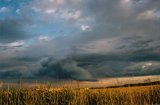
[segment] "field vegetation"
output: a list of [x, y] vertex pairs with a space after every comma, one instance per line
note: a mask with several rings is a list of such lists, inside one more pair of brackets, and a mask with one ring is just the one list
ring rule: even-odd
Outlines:
[[151, 86], [140, 86], [130, 87], [110, 88], [91, 89], [89, 88], [55, 88], [40, 86], [38, 86], [34, 88], [25, 88], [21, 87], [17, 88], [11, 88], [9, 87], [0, 89], [0, 105], [156, 105], [160, 104], [160, 85], [155, 85]]

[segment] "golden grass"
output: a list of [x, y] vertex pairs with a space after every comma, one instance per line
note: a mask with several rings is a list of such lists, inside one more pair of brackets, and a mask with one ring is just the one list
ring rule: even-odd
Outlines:
[[151, 105], [155, 105], [160, 104], [160, 85], [155, 85], [153, 86], [144, 86], [134, 87], [114, 88], [94, 89], [82, 88], [78, 89], [64, 88], [46, 88], [42, 86], [43, 87], [37, 87], [34, 89], [29, 88], [3, 89], [0, 90], [0, 105]]

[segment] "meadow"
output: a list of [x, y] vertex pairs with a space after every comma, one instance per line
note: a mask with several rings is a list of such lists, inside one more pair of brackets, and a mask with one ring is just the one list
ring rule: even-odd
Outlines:
[[109, 88], [99, 88], [95, 89], [85, 88], [55, 88], [40, 86], [33, 88], [26, 88], [22, 87], [16, 88], [11, 88], [9, 87], [0, 89], [0, 105], [159, 105], [160, 103], [160, 85], [153, 85], [149, 86], [141, 86], [129, 87]]

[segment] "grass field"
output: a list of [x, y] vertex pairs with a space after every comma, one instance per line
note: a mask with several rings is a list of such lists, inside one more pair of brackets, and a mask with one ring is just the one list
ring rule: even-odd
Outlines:
[[160, 85], [154, 85], [152, 86], [142, 86], [130, 87], [110, 88], [93, 89], [85, 88], [74, 89], [70, 88], [47, 88], [43, 87], [29, 88], [17, 88], [13, 89], [8, 88], [2, 89], [0, 91], [0, 105], [152, 105], [156, 105], [160, 104]]

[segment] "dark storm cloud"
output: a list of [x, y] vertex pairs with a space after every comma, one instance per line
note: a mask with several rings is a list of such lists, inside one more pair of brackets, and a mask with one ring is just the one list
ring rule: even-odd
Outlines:
[[33, 78], [34, 70], [38, 68], [35, 68], [38, 66], [33, 63], [32, 64], [27, 62], [25, 64], [24, 62], [22, 63], [16, 61], [17, 64], [8, 64], [13, 62], [8, 62], [7, 64], [5, 63], [0, 63], [0, 79], [4, 80], [7, 79], [21, 79], [19, 78], [25, 79], [29, 79]]
[[[65, 10], [69, 8], [70, 10], [74, 9], [74, 6], [66, 6], [61, 10], [61, 6], [52, 7], [52, 4], [43, 0], [38, 0], [38, 8], [33, 2], [31, 6], [33, 7], [35, 6], [43, 12], [53, 12], [53, 10], [58, 8], [62, 13], [55, 15], [59, 17], [63, 16], [72, 16], [65, 19], [63, 19], [64, 24], [74, 29], [76, 26], [76, 31], [74, 31], [69, 35], [57, 37], [50, 40], [50, 37], [45, 38], [45, 40], [32, 39], [35, 41], [31, 45], [24, 50], [20, 52], [14, 52], [15, 56], [5, 61], [13, 64], [12, 66], [0, 65], [0, 69], [3, 70], [2, 77], [21, 77], [25, 76], [25, 73], [28, 73], [29, 77], [41, 78], [48, 79], [46, 78], [56, 79], [54, 78], [63, 79], [86, 80], [93, 80], [100, 77], [117, 76], [139, 75], [160, 74], [159, 68], [160, 64], [160, 14], [157, 13], [160, 12], [160, 0], [97, 0], [99, 1], [88, 0], [84, 2], [83, 6], [79, 6], [76, 10], [81, 12], [81, 17], [80, 15], [76, 21], [76, 17], [71, 25], [68, 18], [72, 18], [75, 16], [72, 14], [67, 14]], [[10, 42], [18, 40], [23, 40], [28, 36], [21, 26], [20, 22], [11, 20], [6, 23], [1, 20], [0, 25], [3, 26], [4, 30], [0, 30], [1, 34], [0, 35], [0, 42], [2, 43]], [[88, 24], [91, 30], [83, 31], [77, 28], [77, 24], [80, 25], [87, 23], [86, 18], [89, 19], [93, 18], [92, 24]], [[42, 18], [42, 20], [51, 22], [51, 20], [55, 21], [53, 17], [54, 12], [53, 14], [49, 14]], [[39, 14], [44, 15], [44, 13], [39, 12]], [[8, 56], [13, 54], [8, 52]], [[62, 1], [60, 5], [63, 5], [63, 0]], [[10, 71], [9, 75], [5, 75]], [[51, 18], [47, 17], [51, 15]], [[25, 72], [22, 71], [25, 69]], [[64, 12], [65, 14], [61, 14]], [[68, 4], [64, 3], [66, 5]]]
[[23, 74], [18, 71], [12, 71], [14, 70], [10, 71], [0, 71], [0, 78], [3, 79], [20, 79], [22, 75]]
[[128, 37], [123, 39], [123, 40], [125, 43], [117, 48], [118, 49], [126, 53], [125, 55], [128, 57], [126, 60], [135, 61], [160, 61], [159, 52], [160, 54], [160, 40], [158, 39], [146, 39], [142, 37], [138, 37], [134, 36], [136, 37], [132, 37], [130, 38]]
[[37, 62], [41, 59], [37, 57], [15, 57], [10, 60], [13, 60], [21, 62]]
[[24, 27], [23, 22], [22, 22], [18, 20], [8, 19], [3, 19], [5, 20], [0, 20], [0, 43], [7, 43], [16, 41], [20, 40], [24, 40], [28, 38], [29, 38], [29, 36], [25, 30]]
[[[142, 37], [138, 37], [134, 36], [136, 37], [126, 37], [118, 40], [122, 40], [122, 42], [118, 48], [117, 49], [110, 52], [102, 53], [91, 54], [91, 53], [84, 55], [76, 57], [76, 60], [80, 66], [88, 70], [93, 75], [98, 77], [113, 76], [120, 76], [139, 75], [144, 75], [155, 74], [159, 74], [160, 58], [159, 54], [160, 54], [160, 43], [159, 39], [154, 40], [150, 39], [145, 39]], [[149, 63], [151, 63], [151, 65], [149, 65], [149, 67], [146, 66], [147, 69], [145, 71], [143, 67]]]
[[[130, 56], [125, 54], [122, 54], [117, 57], [117, 55], [90, 55], [89, 57], [85, 56], [82, 58], [78, 58], [77, 61], [80, 67], [87, 69], [93, 76], [94, 77], [98, 77], [96, 78], [103, 77], [121, 76], [142, 75], [147, 75], [152, 74], [156, 75], [160, 73], [159, 70], [160, 63], [158, 59], [158, 62], [156, 58], [155, 59], [151, 58], [153, 59], [143, 60], [140, 57], [139, 61], [135, 61], [135, 58], [134, 60], [130, 59]], [[148, 62], [150, 64], [151, 62], [151, 65], [148, 66]], [[146, 64], [146, 69], [145, 67]]]
[[67, 58], [63, 60], [57, 60], [52, 57], [49, 58], [46, 58], [48, 59], [42, 61], [41, 63], [41, 67], [36, 75], [39, 78], [44, 77], [48, 77], [52, 79], [71, 79], [83, 81], [89, 81], [94, 80], [92, 76], [88, 71], [83, 68], [79, 67], [76, 61], [70, 58]]
[[[2, 70], [10, 66], [10, 64], [2, 63], [0, 65], [0, 69]], [[13, 66], [12, 64], [11, 66]]]

